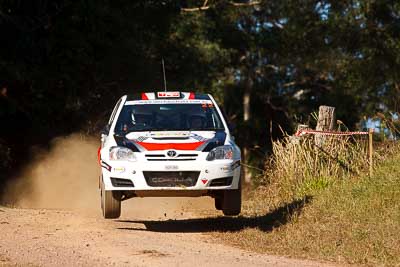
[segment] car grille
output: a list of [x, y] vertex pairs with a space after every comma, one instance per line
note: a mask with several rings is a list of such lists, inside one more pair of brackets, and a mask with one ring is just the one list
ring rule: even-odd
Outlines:
[[195, 161], [198, 156], [198, 154], [179, 154], [175, 157], [169, 157], [163, 154], [145, 154], [147, 161]]
[[231, 176], [229, 177], [220, 178], [214, 179], [212, 180], [209, 186], [211, 187], [216, 186], [228, 186], [232, 184], [233, 177]]
[[194, 186], [197, 182], [200, 172], [198, 171], [187, 171], [175, 172], [153, 171], [144, 171], [143, 173], [147, 184], [152, 187], [189, 187]]

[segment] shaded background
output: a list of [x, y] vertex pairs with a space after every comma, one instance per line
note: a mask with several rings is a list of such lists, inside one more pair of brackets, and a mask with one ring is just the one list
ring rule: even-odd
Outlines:
[[[350, 129], [360, 128], [360, 121], [378, 112], [385, 114], [399, 111], [400, 75], [400, 3], [393, 1], [309, 1], [284, 0], [280, 1], [172, 1], [81, 0], [30, 1], [0, 0], [0, 122], [0, 186], [30, 160], [30, 147], [37, 146], [46, 148], [54, 137], [67, 135], [79, 131], [96, 136], [107, 119], [117, 99], [123, 94], [146, 91], [157, 91], [163, 88], [161, 57], [165, 60], [168, 86], [169, 90], [196, 91], [212, 93], [221, 104], [235, 128], [236, 139], [240, 146], [250, 151], [247, 161], [257, 167], [263, 167], [263, 160], [271, 149], [271, 140], [282, 136], [281, 128], [290, 133], [298, 122], [313, 124], [310, 115], [321, 104], [336, 106], [338, 116]], [[244, 104], [246, 96], [250, 102]]]

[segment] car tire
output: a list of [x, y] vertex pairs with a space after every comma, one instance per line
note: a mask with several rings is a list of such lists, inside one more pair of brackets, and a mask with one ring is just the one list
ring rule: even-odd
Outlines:
[[222, 210], [223, 206], [223, 197], [215, 197], [214, 202], [215, 200], [215, 208], [218, 210]]
[[229, 216], [235, 216], [240, 214], [241, 210], [241, 179], [239, 179], [239, 188], [237, 189], [229, 190], [225, 190], [223, 195], [222, 206], [222, 210], [224, 215]]
[[102, 181], [101, 190], [101, 206], [103, 214], [104, 219], [115, 219], [120, 217], [121, 213], [121, 205], [120, 194], [118, 191], [106, 190], [105, 189], [104, 184]]

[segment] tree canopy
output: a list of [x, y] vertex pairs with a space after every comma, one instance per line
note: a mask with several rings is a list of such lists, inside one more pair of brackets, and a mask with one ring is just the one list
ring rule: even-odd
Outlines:
[[[2, 87], [0, 117], [7, 125], [2, 128], [0, 145], [15, 151], [21, 144], [20, 140], [24, 135], [24, 145], [47, 141], [51, 137], [82, 129], [98, 130], [118, 98], [125, 93], [163, 89], [161, 58], [165, 59], [168, 88], [175, 90], [210, 92], [222, 103], [228, 116], [236, 125], [237, 140], [244, 146], [255, 148], [263, 155], [268, 151], [271, 138], [278, 138], [280, 126], [289, 132], [295, 122], [307, 122], [309, 114], [322, 104], [337, 106], [338, 117], [353, 129], [362, 117], [376, 112], [399, 111], [400, 75], [400, 2], [385, 0], [348, 1], [288, 0], [277, 1], [231, 0], [165, 0], [161, 1], [91, 0], [78, 1], [64, 0], [22, 1], [0, 0], [0, 30], [2, 38], [0, 54], [0, 81]], [[248, 111], [243, 100], [244, 95], [249, 97]], [[244, 112], [252, 115], [246, 120]]]

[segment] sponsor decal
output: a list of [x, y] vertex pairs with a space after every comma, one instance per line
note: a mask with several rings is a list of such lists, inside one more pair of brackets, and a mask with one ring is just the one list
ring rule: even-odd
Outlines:
[[163, 177], [158, 177], [156, 178], [151, 178], [152, 182], [155, 183], [178, 183], [189, 182], [193, 182], [192, 178], [187, 178], [173, 177], [169, 177], [161, 178]]
[[166, 165], [165, 168], [167, 170], [178, 170], [179, 167], [176, 165]]
[[138, 137], [135, 141], [140, 142], [142, 142], [148, 139], [148, 137], [142, 136]]
[[202, 183], [205, 184], [209, 181], [206, 179], [201, 179]]
[[191, 99], [155, 99], [153, 100], [133, 100], [127, 101], [126, 100], [125, 105], [137, 105], [156, 104], [205, 104], [207, 108], [208, 103], [209, 104], [213, 104], [211, 100]]
[[181, 96], [180, 92], [157, 92], [157, 97], [160, 98], [180, 98]]
[[184, 132], [173, 132], [168, 131], [164, 132], [153, 132], [149, 135], [152, 137], [189, 137], [190, 135], [190, 133], [186, 131]]
[[125, 168], [123, 167], [114, 167], [113, 170], [114, 172], [121, 173], [125, 172]]

